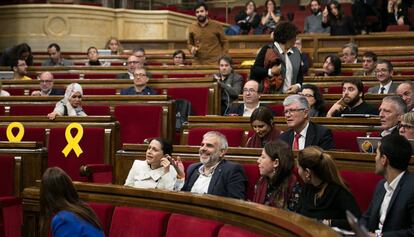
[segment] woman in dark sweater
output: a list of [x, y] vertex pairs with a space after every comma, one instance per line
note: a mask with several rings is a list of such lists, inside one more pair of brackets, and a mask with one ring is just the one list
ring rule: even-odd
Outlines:
[[273, 114], [270, 108], [263, 106], [261, 106], [255, 109], [250, 117], [251, 126], [255, 132], [253, 136], [249, 138], [247, 142], [246, 147], [255, 148], [263, 148], [265, 144], [273, 141], [279, 138], [280, 132], [273, 124]]
[[249, 33], [251, 29], [255, 30], [258, 26], [260, 22], [261, 18], [259, 14], [258, 14], [256, 10], [256, 6], [254, 1], [248, 1], [245, 5], [245, 9], [241, 11], [236, 15], [235, 20], [236, 24], [240, 27], [240, 33], [243, 34], [249, 34]]
[[355, 33], [355, 29], [352, 17], [344, 15], [342, 11], [341, 6], [337, 1], [331, 1], [327, 6], [323, 12], [322, 23], [322, 27], [327, 28], [325, 27], [330, 27], [330, 34], [333, 35], [354, 35]]
[[298, 205], [298, 213], [308, 217], [316, 219], [327, 225], [342, 228], [349, 229], [349, 225], [346, 219], [346, 210], [348, 210], [356, 216], [360, 217], [360, 211], [355, 199], [346, 186], [340, 176], [333, 160], [330, 155], [324, 152], [321, 148], [314, 146], [310, 146], [298, 152], [298, 173], [305, 182]]

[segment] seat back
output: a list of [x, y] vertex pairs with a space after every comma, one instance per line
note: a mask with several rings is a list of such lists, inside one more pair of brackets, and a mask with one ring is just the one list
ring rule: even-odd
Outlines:
[[248, 179], [246, 191], [246, 196], [247, 200], [253, 200], [254, 193], [255, 189], [255, 186], [260, 177], [259, 169], [258, 168], [257, 164], [244, 164], [241, 166], [243, 166], [247, 179]]
[[357, 137], [362, 137], [366, 136], [366, 132], [364, 131], [358, 131], [338, 130], [332, 130], [333, 136], [333, 138], [335, 142], [335, 148], [338, 149], [342, 149], [355, 152], [359, 152], [359, 149], [357, 141]]
[[50, 113], [54, 110], [55, 106], [54, 104], [40, 105], [34, 105], [28, 104], [26, 105], [14, 105], [10, 106], [10, 110], [9, 115], [12, 116], [45, 116]]
[[226, 224], [219, 230], [218, 237], [230, 237], [228, 236], [235, 237], [261, 237], [263, 236], [256, 233], [251, 232], [247, 230], [242, 229], [231, 225], [228, 225]]
[[204, 134], [210, 131], [217, 131], [225, 135], [228, 141], [228, 145], [231, 147], [238, 147], [244, 145], [242, 144], [243, 136], [244, 132], [242, 128], [190, 128], [188, 134], [188, 145], [200, 145]]
[[[24, 135], [22, 139], [22, 141], [31, 141], [42, 142], [44, 145], [45, 143], [45, 129], [43, 128], [38, 128], [26, 127], [24, 130]], [[6, 135], [7, 127], [0, 127], [0, 141], [8, 141], [7, 134]], [[17, 128], [13, 128], [11, 132], [15, 135], [17, 135], [18, 131]]]
[[114, 88], [84, 88], [83, 91], [84, 95], [116, 95], [116, 89]]
[[157, 137], [161, 136], [162, 132], [162, 107], [155, 105], [116, 105], [115, 108], [115, 118], [119, 121], [120, 125], [121, 143], [143, 143], [145, 138]]
[[168, 226], [167, 230], [166, 237], [191, 237], [195, 236], [200, 237], [216, 237], [220, 228], [223, 224], [219, 222], [211, 220], [203, 219], [196, 217], [179, 214], [172, 214], [168, 222]]
[[[48, 167], [52, 167], [57, 166], [61, 168], [75, 181], [87, 181], [87, 177], [81, 177], [79, 170], [82, 165], [91, 164], [100, 164], [104, 163], [104, 128], [87, 128], [83, 127], [83, 136], [79, 144], [83, 152], [78, 158], [72, 149], [66, 158], [62, 152], [68, 143], [65, 137], [65, 132], [66, 128], [53, 128], [50, 130], [48, 151]], [[72, 137], [75, 137], [77, 132], [76, 129], [71, 129]]]
[[5, 155], [1, 155], [0, 158], [0, 197], [7, 196], [13, 196], [14, 194], [14, 175], [15, 161], [13, 156]]
[[160, 211], [141, 208], [129, 207], [115, 207], [113, 215], [112, 220], [109, 236], [114, 237], [123, 237], [127, 236], [142, 237], [161, 237], [165, 236], [167, 226], [170, 213]]
[[109, 204], [101, 203], [88, 203], [92, 209], [93, 209], [100, 221], [100, 222], [102, 225], [105, 235], [105, 236], [109, 236], [109, 232], [111, 224], [113, 212], [115, 207]]
[[210, 104], [209, 97], [209, 88], [205, 87], [193, 87], [189, 88], [168, 88], [167, 93], [167, 95], [171, 96], [174, 99], [184, 99], [190, 101], [192, 106], [192, 115], [200, 116], [203, 115], [207, 115], [209, 111], [208, 110], [209, 102]]
[[110, 110], [110, 106], [108, 105], [83, 105], [82, 107], [86, 114], [90, 116], [107, 116], [111, 115]]

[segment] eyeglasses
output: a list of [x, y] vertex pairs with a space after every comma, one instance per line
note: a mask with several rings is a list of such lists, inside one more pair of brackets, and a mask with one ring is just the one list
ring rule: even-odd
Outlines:
[[250, 89], [244, 88], [243, 91], [243, 93], [247, 93], [247, 92], [251, 94], [254, 93], [258, 92], [257, 91], [251, 88]]
[[147, 75], [142, 73], [136, 74], [134, 72], [133, 76], [134, 74], [134, 77], [146, 77]]
[[305, 94], [299, 93], [299, 95], [306, 97], [314, 97], [314, 95], [310, 94]]
[[414, 127], [413, 125], [405, 124], [401, 123], [399, 127], [402, 128], [409, 130], [407, 129], [413, 129]]
[[296, 112], [303, 111], [306, 109], [302, 108], [300, 109], [296, 109], [284, 110], [284, 114], [286, 115], [295, 113]]
[[376, 73], [380, 73], [380, 72], [384, 73], [388, 72], [388, 69], [383, 68], [381, 69], [375, 69], [374, 72]]
[[52, 80], [39, 80], [41, 84], [42, 83], [52, 83]]
[[134, 64], [138, 64], [140, 62], [138, 61], [129, 61], [126, 63], [130, 65]]

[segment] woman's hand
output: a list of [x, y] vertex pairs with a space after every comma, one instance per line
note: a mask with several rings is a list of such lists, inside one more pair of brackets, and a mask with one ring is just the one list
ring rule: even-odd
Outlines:
[[328, 13], [329, 15], [328, 9], [326, 6], [322, 13], [323, 14], [322, 17], [323, 15], [322, 22], [325, 23], [326, 23], [328, 19]]
[[170, 162], [168, 158], [167, 157], [163, 157], [162, 159], [161, 157], [160, 163], [161, 165], [164, 169], [164, 174], [169, 172], [171, 162], [170, 164]]
[[173, 157], [167, 156], [167, 158], [170, 162], [171, 164], [175, 169], [177, 173], [177, 177], [178, 179], [182, 179], [185, 178], [185, 169], [180, 157], [178, 155], [175, 159], [171, 158]]
[[49, 113], [47, 116], [50, 120], [54, 120], [58, 114], [59, 113], [53, 112]]
[[399, 26], [404, 25], [404, 18], [402, 15], [399, 19], [398, 17], [397, 24], [397, 25], [401, 25]]

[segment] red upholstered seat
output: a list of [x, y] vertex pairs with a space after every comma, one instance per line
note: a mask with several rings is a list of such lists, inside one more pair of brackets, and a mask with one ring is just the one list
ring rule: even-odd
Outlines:
[[387, 32], [394, 32], [405, 31], [409, 31], [409, 27], [410, 29], [409, 25], [388, 25], [386, 29]]
[[190, 88], [171, 88], [167, 89], [167, 95], [171, 96], [174, 99], [184, 99], [190, 101], [192, 106], [192, 115], [198, 116], [202, 115], [206, 115], [208, 114], [209, 92], [209, 88], [205, 87], [196, 88], [192, 87]]
[[362, 137], [366, 136], [366, 132], [364, 131], [358, 131], [338, 130], [332, 130], [334, 142], [335, 142], [335, 148], [338, 149], [342, 149], [350, 151], [356, 152], [360, 151], [357, 143], [357, 137]]
[[195, 237], [193, 236], [202, 237], [213, 237], [217, 236], [220, 228], [223, 224], [219, 222], [211, 220], [203, 219], [196, 217], [178, 214], [172, 214], [170, 218], [169, 217], [167, 232], [165, 236], [168, 237]]
[[21, 236], [21, 228], [23, 221], [23, 211], [22, 207], [21, 200], [14, 196], [14, 177], [15, 161], [13, 156], [2, 155], [0, 158], [0, 211], [1, 209], [0, 218], [0, 236], [8, 237]]
[[170, 213], [160, 211], [141, 208], [129, 207], [115, 207], [110, 230], [109, 236], [114, 237], [123, 237], [127, 236], [142, 237], [161, 237], [165, 236], [167, 226]]
[[203, 135], [209, 131], [217, 131], [225, 135], [228, 141], [229, 146], [233, 147], [237, 147], [241, 146], [242, 139], [243, 133], [244, 132], [242, 128], [191, 128], [188, 133], [188, 145], [200, 145], [202, 141]]
[[120, 125], [121, 143], [143, 143], [144, 139], [148, 138], [157, 137], [161, 136], [162, 120], [162, 106], [153, 105], [117, 105], [115, 108], [115, 118], [119, 121]]
[[263, 236], [256, 233], [233, 226], [229, 225], [226, 224], [219, 230], [218, 237], [261, 237]]
[[[34, 128], [28, 127], [30, 128], [25, 128], [24, 137], [23, 135], [22, 141], [33, 141], [45, 143], [45, 129], [43, 128]], [[8, 141], [8, 139], [6, 133], [7, 127], [0, 127], [0, 141]], [[14, 135], [17, 135], [19, 129], [15, 128], [11, 130]]]
[[113, 212], [115, 207], [109, 204], [99, 203], [89, 203], [90, 207], [93, 209], [100, 221], [102, 225], [105, 235], [105, 236], [109, 236], [109, 232], [111, 224]]
[[116, 77], [117, 73], [88, 73], [90, 74], [85, 74], [84, 77], [86, 79], [116, 79]]
[[116, 89], [114, 88], [85, 88], [84, 90], [83, 88], [83, 93], [86, 95], [116, 95]]
[[284, 106], [281, 104], [267, 104], [266, 106], [270, 108], [273, 112], [275, 117], [276, 116], [284, 116]]
[[365, 212], [368, 208], [372, 198], [373, 194], [378, 183], [383, 177], [375, 174], [376, 173], [370, 172], [355, 171], [347, 170], [341, 170], [340, 172], [342, 177], [349, 188], [351, 192], [354, 196], [362, 213]]
[[260, 176], [259, 170], [257, 164], [243, 164], [243, 166], [246, 176], [248, 180], [246, 194], [247, 200], [253, 200], [255, 186]]
[[9, 92], [11, 96], [23, 96], [25, 93], [25, 89], [15, 88], [10, 88], [6, 89], [7, 91], [8, 92]]
[[[72, 179], [76, 181], [87, 181], [86, 177], [81, 177], [79, 173], [80, 166], [88, 164], [104, 164], [104, 128], [87, 128], [83, 127], [83, 136], [79, 144], [83, 152], [78, 158], [72, 149], [66, 158], [62, 152], [62, 151], [66, 146], [68, 144], [65, 137], [65, 132], [66, 128], [53, 128], [50, 130], [48, 151], [48, 167], [52, 167], [57, 166], [65, 170]], [[76, 129], [72, 129], [72, 137], [75, 137], [77, 132]]]
[[12, 116], [45, 116], [53, 111], [55, 107], [55, 104], [39, 105], [32, 105], [29, 104], [25, 105], [14, 105], [10, 106], [10, 110], [9, 115]]
[[79, 74], [77, 73], [53, 73], [55, 79], [79, 79]]
[[86, 114], [90, 116], [107, 116], [111, 115], [110, 110], [110, 106], [108, 105], [83, 105], [82, 107]]
[[5, 112], [5, 110], [4, 106], [1, 106], [0, 104], [0, 116], [4, 116]]

